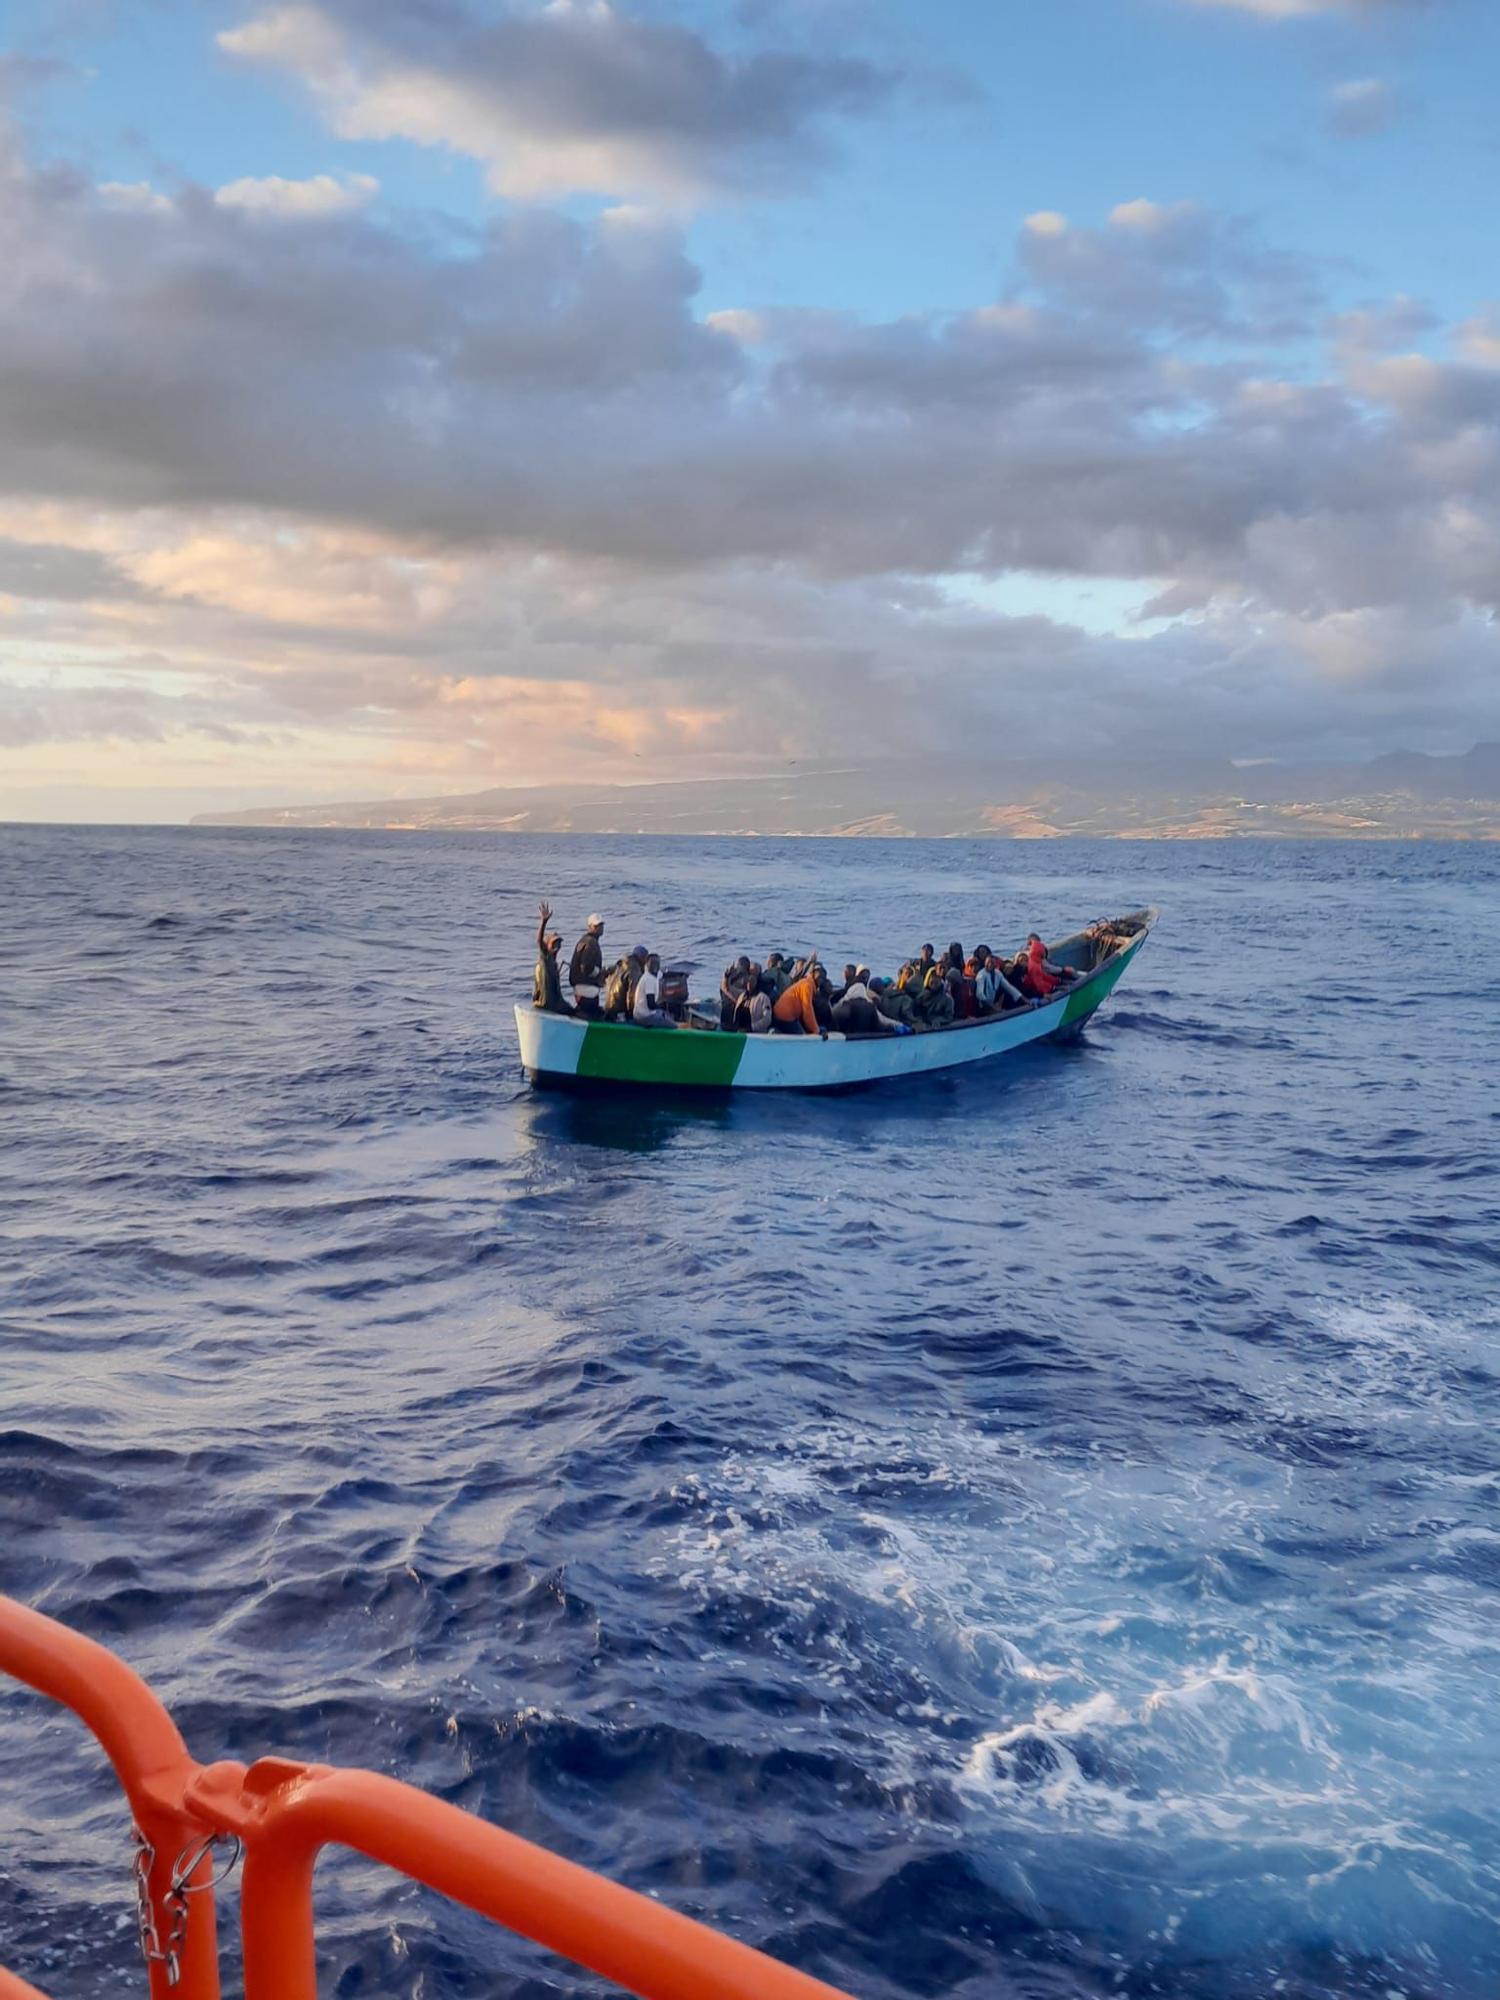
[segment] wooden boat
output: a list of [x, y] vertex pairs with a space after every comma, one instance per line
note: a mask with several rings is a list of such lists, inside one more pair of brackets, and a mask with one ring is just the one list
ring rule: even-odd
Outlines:
[[715, 1020], [692, 1018], [671, 1030], [584, 1019], [517, 1004], [515, 1014], [523, 1065], [537, 1083], [626, 1089], [759, 1090], [832, 1090], [923, 1074], [992, 1058], [1038, 1041], [1067, 1039], [1077, 1034], [1114, 987], [1156, 923], [1158, 911], [1151, 907], [1111, 921], [1107, 933], [1118, 942], [1102, 943], [1097, 925], [1047, 947], [1051, 961], [1074, 969], [1081, 975], [1048, 999], [999, 1015], [915, 1034], [826, 1035], [748, 1034], [723, 1030]]

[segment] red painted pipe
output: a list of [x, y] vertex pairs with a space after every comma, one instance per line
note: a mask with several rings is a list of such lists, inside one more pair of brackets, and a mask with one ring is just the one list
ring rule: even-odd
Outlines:
[[[153, 1911], [164, 1944], [172, 1921], [165, 1899], [174, 1863], [208, 1834], [238, 1835], [245, 1851], [241, 1903], [245, 2000], [317, 2000], [312, 1885], [316, 1858], [324, 1845], [343, 1845], [414, 1879], [648, 2000], [850, 2000], [832, 1987], [388, 1776], [264, 1758], [248, 1769], [231, 1761], [202, 1768], [190, 1758], [169, 1715], [142, 1681], [103, 1647], [0, 1597], [0, 1667], [73, 1709], [101, 1741], [155, 1855], [151, 1876]], [[178, 1983], [169, 1988], [163, 1963], [151, 1965], [152, 2000], [219, 2000], [209, 1859], [197, 1866]], [[20, 1981], [0, 1971], [0, 2000], [43, 2000]]]
[[[85, 1637], [9, 1599], [0, 1597], [0, 1668], [73, 1711], [103, 1746], [130, 1804], [135, 1823], [154, 1853], [147, 1880], [152, 1910], [162, 1944], [169, 1938], [172, 1916], [166, 1900], [175, 1863], [209, 1831], [182, 1804], [187, 1780], [197, 1770], [170, 1715], [147, 1685], [112, 1653]], [[151, 2000], [220, 2000], [213, 1899], [210, 1861], [206, 1856], [196, 1869], [179, 1959], [180, 1977], [170, 1986], [164, 1961], [149, 1966]]]

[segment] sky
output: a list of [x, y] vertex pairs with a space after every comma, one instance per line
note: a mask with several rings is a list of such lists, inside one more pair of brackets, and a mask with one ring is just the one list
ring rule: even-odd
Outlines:
[[794, 765], [995, 759], [997, 765], [1365, 758], [1399, 748], [1451, 753], [1500, 734], [1500, 111], [1500, 11], [1491, 0], [456, 0], [452, 0], [9, 0], [0, 13], [0, 819], [174, 821], [217, 808], [458, 793], [492, 784], [747, 775]]

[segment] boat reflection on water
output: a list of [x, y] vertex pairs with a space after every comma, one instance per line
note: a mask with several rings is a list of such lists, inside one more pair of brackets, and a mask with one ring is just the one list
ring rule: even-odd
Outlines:
[[687, 1131], [731, 1128], [744, 1107], [726, 1098], [680, 1093], [672, 1097], [628, 1096], [552, 1088], [533, 1093], [523, 1106], [530, 1137], [541, 1146], [580, 1145], [612, 1151], [646, 1155], [659, 1153]]

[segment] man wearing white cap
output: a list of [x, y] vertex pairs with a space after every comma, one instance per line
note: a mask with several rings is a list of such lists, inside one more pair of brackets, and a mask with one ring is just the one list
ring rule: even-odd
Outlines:
[[598, 1016], [600, 993], [603, 977], [603, 964], [601, 943], [604, 927], [603, 917], [594, 913], [587, 920], [586, 930], [574, 948], [569, 967], [569, 980], [576, 1012], [583, 1016]]

